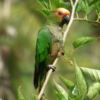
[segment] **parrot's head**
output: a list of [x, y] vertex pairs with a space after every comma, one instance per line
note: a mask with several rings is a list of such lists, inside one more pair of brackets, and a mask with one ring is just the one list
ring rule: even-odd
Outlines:
[[68, 24], [70, 19], [70, 13], [67, 9], [63, 8], [59, 8], [55, 11], [55, 15], [58, 17], [59, 21], [59, 23], [62, 27], [64, 24]]
[[49, 14], [47, 22], [50, 24], [54, 24], [58, 25], [62, 27], [64, 24], [68, 24], [68, 23], [70, 19], [70, 13], [67, 9], [63, 8], [59, 8], [57, 9], [54, 11], [53, 11]]

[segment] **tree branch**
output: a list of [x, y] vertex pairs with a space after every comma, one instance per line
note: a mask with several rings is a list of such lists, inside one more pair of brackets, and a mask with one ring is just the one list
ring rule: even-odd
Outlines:
[[[69, 29], [70, 28], [72, 23], [74, 19], [74, 15], [76, 6], [79, 0], [76, 0], [74, 6], [72, 0], [70, 0], [70, 2], [72, 6], [72, 12], [70, 21], [67, 27], [65, 32], [64, 33], [62, 47], [64, 45], [66, 37], [68, 33]], [[43, 93], [48, 81], [50, 76], [52, 72], [52, 69], [49, 70], [43, 85], [41, 90], [38, 96], [38, 100], [39, 99], [42, 97]], [[53, 63], [53, 66], [55, 66], [58, 60], [58, 56]]]
[[70, 0], [71, 5], [73, 8], [73, 2], [74, 1]]
[[100, 24], [100, 22], [96, 21], [93, 21], [82, 18], [74, 18], [74, 21], [86, 21], [87, 22]]
[[[69, 24], [68, 25], [65, 32], [64, 31], [63, 41], [63, 45], [64, 45], [66, 38], [67, 35], [70, 27], [71, 27], [71, 25], [74, 19], [75, 9], [77, 4], [79, 0], [76, 0], [74, 5], [72, 5], [72, 12]], [[72, 0], [69, 1], [72, 2]]]

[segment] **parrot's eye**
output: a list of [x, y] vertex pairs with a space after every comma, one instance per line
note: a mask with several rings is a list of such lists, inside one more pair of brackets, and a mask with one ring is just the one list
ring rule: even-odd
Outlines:
[[58, 15], [62, 15], [62, 13], [60, 12], [58, 12]]

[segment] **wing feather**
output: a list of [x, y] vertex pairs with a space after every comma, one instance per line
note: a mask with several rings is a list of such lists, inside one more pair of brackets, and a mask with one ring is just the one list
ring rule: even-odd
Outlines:
[[[35, 59], [35, 63], [39, 63], [38, 64], [42, 62], [46, 59], [47, 55], [51, 53], [52, 49], [52, 45], [51, 36], [50, 32], [47, 26], [45, 26], [39, 31], [38, 35], [36, 47], [36, 54]], [[36, 68], [38, 72], [38, 68], [40, 66], [36, 66], [37, 68]]]

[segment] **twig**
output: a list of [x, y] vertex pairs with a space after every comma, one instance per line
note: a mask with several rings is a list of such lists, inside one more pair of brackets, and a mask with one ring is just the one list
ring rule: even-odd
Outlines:
[[100, 24], [100, 22], [96, 21], [93, 21], [82, 18], [74, 18], [74, 21], [86, 21], [87, 22]]
[[[67, 27], [65, 33], [64, 31], [63, 41], [62, 45], [64, 45], [67, 34], [72, 23], [74, 19], [74, 15], [76, 6], [78, 2], [78, 0], [76, 0], [74, 5], [73, 6], [73, 2], [74, 1], [70, 0], [72, 7], [72, 12], [70, 21]], [[39, 99], [42, 97], [43, 93], [48, 81], [50, 76], [52, 72], [52, 69], [49, 70], [43, 85], [41, 90], [38, 96], [38, 100]], [[53, 63], [53, 66], [55, 66], [58, 60], [58, 56]]]
[[71, 5], [73, 8], [73, 2], [74, 1], [70, 0]]
[[[63, 45], [64, 45], [66, 37], [68, 33], [69, 29], [70, 28], [72, 23], [74, 19], [74, 15], [76, 6], [78, 2], [78, 0], [76, 0], [75, 4], [73, 5], [72, 6], [72, 12], [69, 24], [68, 25], [65, 32], [64, 31], [63, 41]], [[73, 0], [71, 0], [71, 1], [72, 1]]]

